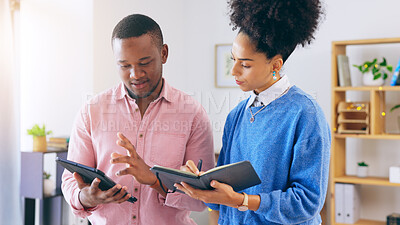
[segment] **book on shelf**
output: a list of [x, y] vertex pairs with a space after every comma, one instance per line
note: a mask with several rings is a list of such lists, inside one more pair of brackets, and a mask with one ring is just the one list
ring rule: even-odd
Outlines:
[[69, 136], [61, 136], [59, 137], [51, 137], [49, 138], [49, 142], [58, 143], [69, 143], [69, 138], [70, 140]]
[[336, 223], [344, 223], [344, 184], [340, 183], [335, 183], [335, 193], [334, 197], [335, 203], [335, 219]]
[[349, 224], [353, 224], [357, 221], [359, 220], [360, 216], [360, 186], [359, 185], [351, 184], [344, 184], [344, 223]]
[[359, 220], [360, 216], [360, 185], [341, 183], [335, 183], [335, 219], [336, 223], [352, 224]]
[[68, 149], [69, 139], [69, 137], [67, 136], [63, 136], [61, 137], [50, 137], [48, 142], [47, 143], [47, 147], [52, 150], [63, 150]]
[[337, 62], [338, 76], [339, 86], [344, 87], [348, 86], [352, 86], [351, 81], [350, 71], [349, 62], [348, 56], [344, 55], [337, 55]]
[[261, 181], [258, 176], [253, 167], [249, 161], [243, 161], [239, 162], [216, 167], [207, 171], [199, 176], [195, 174], [186, 171], [154, 165], [150, 170], [155, 174], [162, 184], [166, 186], [170, 190], [174, 191], [175, 190], [179, 191], [174, 186], [175, 183], [185, 182], [195, 188], [206, 190], [210, 190], [214, 189], [210, 185], [211, 180], [215, 180], [230, 185], [236, 191], [240, 191], [253, 186], [257, 185], [261, 183]]
[[391, 83], [390, 85], [393, 86], [400, 85], [400, 59], [395, 70], [392, 78]]

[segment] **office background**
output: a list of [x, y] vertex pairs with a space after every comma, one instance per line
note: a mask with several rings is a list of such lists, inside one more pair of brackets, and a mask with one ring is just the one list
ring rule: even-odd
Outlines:
[[[200, 1], [186, 0], [143, 0], [21, 0], [20, 9], [14, 16], [15, 31], [14, 39], [2, 30], [8, 30], [8, 0], [0, 0], [1, 7], [0, 38], [1, 79], [0, 86], [1, 95], [0, 140], [0, 176], [1, 180], [0, 199], [0, 224], [22, 224], [19, 185], [20, 151], [30, 151], [33, 137], [26, 135], [26, 130], [36, 123], [44, 124], [57, 135], [68, 135], [72, 127], [73, 120], [81, 105], [93, 95], [118, 83], [119, 79], [112, 53], [110, 39], [112, 30], [116, 23], [125, 16], [134, 13], [141, 13], [151, 16], [160, 24], [170, 51], [168, 61], [164, 68], [164, 76], [171, 85], [192, 95], [204, 106], [211, 120], [214, 132], [215, 152], [220, 150], [223, 125], [227, 114], [245, 95], [239, 88], [216, 88], [214, 84], [214, 44], [232, 43], [236, 33], [229, 25], [226, 0], [204, 0]], [[330, 122], [331, 80], [331, 41], [341, 40], [400, 37], [399, 23], [400, 19], [400, 0], [324, 0], [326, 16], [321, 24], [313, 43], [304, 49], [297, 49], [285, 64], [283, 72], [289, 76], [291, 83], [295, 84], [316, 98]], [[386, 142], [381, 144], [390, 157], [383, 154], [375, 155], [375, 143], [353, 141], [350, 145], [363, 149], [364, 160], [369, 161], [372, 168], [378, 168], [382, 164], [393, 164], [400, 163], [399, 141]], [[379, 188], [379, 196], [372, 194], [366, 201], [381, 203], [379, 208], [363, 208], [362, 217], [386, 216], [387, 207], [400, 211], [400, 190], [388, 188]], [[395, 44], [385, 56], [391, 64], [396, 65], [400, 57], [400, 47]], [[356, 150], [349, 153], [348, 173], [355, 173], [355, 166], [350, 165], [358, 160], [361, 154]], [[370, 46], [369, 51], [354, 51], [354, 55], [366, 58], [374, 56], [375, 48]], [[372, 175], [387, 176], [388, 170], [371, 170]], [[354, 83], [361, 82], [361, 76], [352, 68]], [[9, 57], [8, 53], [12, 51], [10, 42], [15, 44], [14, 57]], [[371, 186], [362, 191], [376, 193], [376, 187]]]

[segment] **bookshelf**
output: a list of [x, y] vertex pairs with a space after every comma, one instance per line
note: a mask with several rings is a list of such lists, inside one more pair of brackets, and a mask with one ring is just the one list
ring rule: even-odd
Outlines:
[[[385, 109], [385, 96], [387, 91], [394, 92], [400, 96], [400, 86], [380, 86], [340, 87], [338, 83], [337, 55], [342, 54], [346, 55], [346, 47], [354, 45], [365, 45], [388, 44], [393, 44], [400, 43], [400, 38], [388, 38], [384, 39], [355, 40], [345, 41], [338, 41], [332, 42], [331, 69], [332, 89], [331, 110], [332, 143], [331, 154], [330, 183], [330, 225], [342, 224], [335, 221], [335, 183], [343, 183], [380, 186], [400, 187], [399, 183], [390, 183], [388, 178], [374, 177], [361, 178], [354, 176], [350, 176], [346, 175], [346, 139], [348, 138], [383, 140], [400, 140], [400, 134], [389, 134], [385, 133], [385, 117], [382, 113]], [[366, 95], [369, 95], [369, 131], [365, 134], [338, 134], [338, 103], [346, 101], [346, 93], [350, 91], [355, 92], [366, 92]], [[367, 220], [362, 218], [354, 224], [366, 225], [373, 224], [386, 224], [386, 222], [378, 221], [381, 219], [373, 220]]]
[[[35, 214], [38, 214], [39, 218], [39, 224], [48, 225], [62, 225], [62, 206], [63, 198], [61, 190], [61, 179], [64, 169], [61, 165], [56, 165], [55, 178], [56, 186], [56, 190], [54, 194], [49, 196], [45, 195], [44, 189], [43, 176], [45, 155], [52, 154], [58, 157], [66, 159], [67, 157], [67, 150], [57, 151], [51, 151], [49, 150], [45, 152], [21, 152], [21, 161], [20, 194], [24, 203], [24, 216], [23, 220], [25, 225], [35, 225]], [[36, 208], [36, 201], [39, 201], [40, 207]], [[38, 209], [39, 213], [35, 212]]]

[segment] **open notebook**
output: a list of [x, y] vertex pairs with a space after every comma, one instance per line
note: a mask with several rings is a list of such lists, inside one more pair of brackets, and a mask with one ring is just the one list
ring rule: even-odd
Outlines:
[[207, 171], [203, 174], [199, 176], [195, 174], [185, 171], [155, 165], [151, 170], [169, 190], [173, 191], [177, 190], [173, 185], [176, 183], [184, 182], [197, 189], [210, 190], [214, 189], [210, 185], [211, 180], [215, 180], [227, 184], [233, 187], [234, 191], [240, 191], [253, 186], [262, 183], [258, 176], [253, 167], [249, 161], [242, 161], [235, 163], [216, 167]]

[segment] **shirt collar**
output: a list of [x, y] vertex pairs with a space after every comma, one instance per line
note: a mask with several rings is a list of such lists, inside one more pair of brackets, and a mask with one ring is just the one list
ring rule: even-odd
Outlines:
[[271, 86], [257, 95], [252, 90], [250, 97], [250, 98], [246, 106], [246, 108], [252, 106], [255, 102], [259, 102], [263, 105], [267, 105], [269, 104], [276, 99], [283, 95], [290, 86], [290, 83], [288, 78], [286, 75], [282, 75], [280, 79], [275, 83]]
[[[163, 98], [167, 100], [168, 102], [172, 102], [172, 94], [174, 93], [172, 89], [173, 89], [166, 81], [164, 78], [162, 78], [164, 83], [160, 94], [158, 98], [155, 100], [153, 101], [157, 101], [159, 99]], [[126, 96], [127, 98], [131, 98], [129, 95], [127, 90], [123, 82], [121, 82], [117, 88], [116, 97], [117, 100], [122, 99]]]

